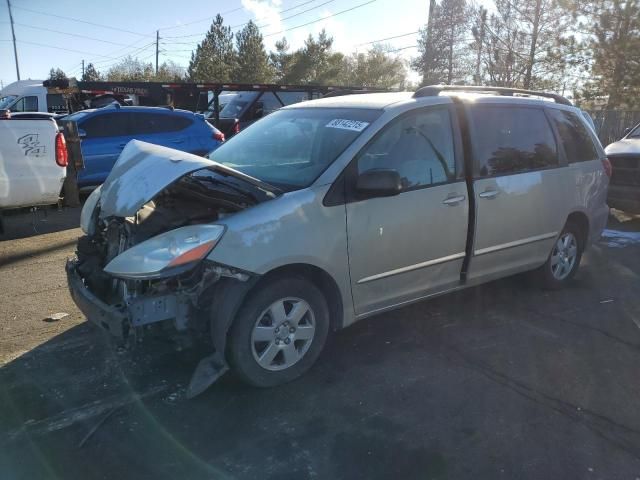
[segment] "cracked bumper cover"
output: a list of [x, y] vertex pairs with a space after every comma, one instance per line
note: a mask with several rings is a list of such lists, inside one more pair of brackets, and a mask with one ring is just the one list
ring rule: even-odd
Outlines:
[[113, 306], [106, 303], [101, 300], [88, 289], [76, 269], [76, 260], [67, 260], [66, 267], [68, 285], [71, 296], [75, 303], [88, 320], [107, 331], [112, 335], [119, 338], [125, 338], [129, 327], [129, 320], [125, 306]]

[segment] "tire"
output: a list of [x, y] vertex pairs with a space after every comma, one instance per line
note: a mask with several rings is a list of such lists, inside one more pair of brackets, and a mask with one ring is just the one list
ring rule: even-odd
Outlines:
[[583, 233], [580, 227], [573, 222], [569, 221], [565, 226], [555, 242], [548, 258], [544, 265], [535, 271], [537, 279], [541, 286], [546, 289], [558, 289], [563, 287], [574, 277], [578, 270], [584, 248], [584, 242]]
[[239, 311], [229, 331], [227, 341], [227, 360], [236, 373], [244, 382], [257, 387], [271, 387], [290, 382], [304, 373], [315, 363], [325, 344], [329, 329], [329, 312], [324, 295], [314, 284], [302, 277], [281, 277], [263, 285], [249, 294]]

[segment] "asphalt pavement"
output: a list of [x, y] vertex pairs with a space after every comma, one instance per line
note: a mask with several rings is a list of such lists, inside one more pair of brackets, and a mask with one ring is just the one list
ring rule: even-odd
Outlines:
[[0, 479], [436, 479], [640, 479], [640, 218], [612, 217], [606, 237], [585, 254], [580, 272], [569, 288], [551, 292], [538, 289], [524, 276], [513, 277], [370, 318], [332, 336], [317, 365], [301, 379], [276, 389], [256, 389], [245, 386], [229, 374], [195, 400], [184, 399], [186, 383], [199, 358], [196, 352], [153, 343], [133, 352], [118, 351], [100, 331], [88, 325], [69, 297], [65, 284], [64, 259], [73, 253], [79, 214], [77, 210], [56, 211], [34, 217], [28, 212], [7, 216], [0, 246]]

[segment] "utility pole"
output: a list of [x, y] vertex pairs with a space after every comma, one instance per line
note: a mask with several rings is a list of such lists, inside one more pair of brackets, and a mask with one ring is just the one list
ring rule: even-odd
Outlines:
[[9, 14], [13, 43], [14, 54], [15, 60], [17, 80], [20, 81], [20, 76], [18, 58], [14, 28], [14, 23], [11, 8], [10, 0], [7, 0], [7, 5]]
[[84, 79], [85, 73], [85, 61], [83, 58], [82, 63], [82, 77], [80, 78]]
[[157, 30], [156, 41], [156, 46], [155, 65], [155, 71], [156, 77], [158, 74], [158, 67], [159, 47], [159, 30]]
[[478, 48], [476, 64], [476, 70], [474, 82], [478, 86], [481, 82], [481, 69], [482, 51], [484, 42], [485, 34], [485, 26], [487, 18], [487, 11], [484, 7], [480, 7], [479, 17], [480, 23], [480, 28], [478, 34]]
[[425, 70], [423, 73], [423, 85], [427, 85], [427, 74], [430, 67], [428, 63], [430, 61], [431, 51], [431, 45], [430, 41], [432, 33], [432, 28], [433, 26], [432, 19], [435, 9], [435, 0], [429, 0], [429, 9], [427, 25], [425, 52]]

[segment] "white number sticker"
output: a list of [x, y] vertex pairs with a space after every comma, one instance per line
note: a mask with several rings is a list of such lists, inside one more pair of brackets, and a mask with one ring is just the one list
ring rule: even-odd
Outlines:
[[360, 121], [344, 119], [334, 119], [329, 122], [325, 127], [342, 129], [360, 132], [366, 128], [369, 124], [368, 122], [364, 122]]

